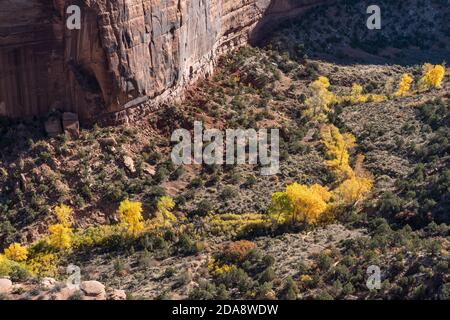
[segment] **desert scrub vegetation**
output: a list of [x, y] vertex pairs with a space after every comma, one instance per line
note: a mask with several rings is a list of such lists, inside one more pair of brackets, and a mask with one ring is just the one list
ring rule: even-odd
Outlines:
[[305, 116], [309, 117], [318, 121], [325, 121], [326, 117], [330, 110], [330, 105], [336, 100], [335, 95], [328, 90], [330, 83], [328, 78], [322, 76], [310, 84], [310, 88], [312, 93], [310, 98], [306, 99], [305, 103], [308, 107], [305, 112]]
[[[207, 264], [210, 277], [201, 280], [198, 286], [190, 292], [189, 297], [193, 299], [217, 299], [224, 297], [239, 299], [356, 299], [448, 299], [449, 229], [448, 225], [432, 223], [422, 230], [414, 230], [409, 226], [393, 229], [385, 219], [361, 216], [358, 222], [367, 228], [367, 236], [342, 241], [338, 247], [331, 246], [319, 252], [311, 253], [307, 259], [299, 261], [294, 271], [287, 275], [280, 275], [275, 268], [275, 258], [269, 254], [264, 255], [262, 250], [255, 242], [244, 240], [229, 242], [219, 247]], [[383, 266], [382, 290], [368, 290], [365, 283], [367, 268], [372, 265]]]
[[434, 221], [438, 222], [449, 223], [449, 203], [448, 199], [449, 173], [449, 144], [448, 140], [449, 132], [448, 121], [450, 114], [447, 100], [441, 99], [433, 99], [417, 106], [414, 111], [417, 119], [424, 123], [424, 129], [427, 133], [428, 139], [420, 145], [411, 145], [407, 150], [407, 154], [415, 166], [410, 174], [397, 180], [393, 192], [385, 192], [378, 202], [378, 206], [385, 217], [401, 224], [407, 223], [416, 228], [421, 228]]
[[[119, 218], [119, 223], [111, 225], [103, 225], [91, 226], [86, 229], [72, 228], [73, 209], [63, 204], [54, 208], [57, 223], [48, 225], [49, 234], [26, 246], [15, 243], [6, 248], [1, 256], [0, 275], [12, 275], [16, 272], [21, 272], [29, 277], [34, 276], [41, 277], [58, 275], [58, 266], [64, 263], [68, 257], [75, 256], [81, 252], [88, 252], [96, 248], [104, 250], [120, 250], [135, 245], [145, 248], [164, 247], [164, 237], [172, 241], [176, 234], [182, 238], [177, 244], [185, 252], [193, 253], [200, 249], [196, 242], [190, 239], [188, 235], [182, 235], [186, 230], [186, 226], [177, 226], [173, 224], [177, 219], [170, 210], [173, 209], [174, 203], [170, 197], [161, 197], [158, 202], [155, 217], [145, 220], [142, 215], [143, 211], [142, 203], [125, 200], [121, 202], [117, 211]], [[156, 244], [159, 240], [160, 244]]]
[[[159, 128], [158, 134], [147, 134], [150, 130], [137, 130], [124, 127], [110, 128], [95, 127], [81, 131], [79, 140], [71, 140], [63, 136], [47, 140], [37, 122], [27, 123], [25, 127], [36, 129], [23, 132], [24, 138], [17, 146], [9, 142], [2, 150], [3, 157], [0, 164], [0, 212], [0, 237], [6, 245], [20, 240], [19, 230], [27, 226], [33, 226], [52, 214], [52, 208], [60, 203], [71, 203], [84, 216], [93, 222], [100, 216], [110, 220], [115, 214], [116, 205], [126, 199], [134, 199], [143, 203], [144, 207], [155, 208], [159, 197], [166, 195], [165, 187], [169, 184], [175, 184], [179, 190], [175, 197], [177, 209], [192, 216], [210, 213], [265, 213], [270, 201], [270, 194], [296, 179], [303, 184], [328, 183], [332, 180], [325, 167], [315, 161], [317, 133], [311, 137], [310, 132], [318, 126], [304, 114], [318, 115], [324, 123], [330, 121], [340, 128], [342, 124], [335, 122], [340, 112], [349, 105], [375, 102], [379, 98], [393, 94], [394, 90], [384, 92], [380, 85], [363, 77], [343, 77], [340, 67], [336, 74], [328, 65], [307, 58], [296, 61], [292, 54], [279, 53], [276, 49], [246, 47], [222, 59], [215, 77], [201, 83], [195, 93], [189, 92], [190, 98], [180, 106], [173, 107], [167, 112], [159, 112], [151, 119], [146, 119], [145, 127]], [[248, 127], [255, 128], [281, 126], [280, 155], [282, 159], [282, 173], [269, 183], [264, 183], [262, 179], [253, 179], [257, 171], [246, 168], [237, 168], [236, 172], [220, 167], [211, 172], [203, 167], [199, 175], [193, 178], [189, 169], [173, 166], [168, 159], [169, 144], [165, 135], [179, 123], [189, 128], [189, 123], [200, 118], [222, 128]], [[311, 111], [316, 107], [307, 99], [323, 99], [315, 96], [309, 87], [320, 78], [325, 85], [328, 112]], [[15, 126], [8, 129], [2, 128], [2, 143], [6, 143], [21, 131]], [[409, 92], [415, 92], [417, 83], [422, 75], [421, 70], [409, 71], [416, 81]], [[132, 172], [124, 164], [124, 157], [133, 161], [136, 172]], [[293, 166], [296, 161], [308, 162], [307, 166]], [[248, 70], [260, 70], [248, 79]], [[222, 193], [228, 201], [218, 201]], [[11, 154], [20, 154], [21, 157], [11, 158]], [[398, 78], [399, 72], [388, 77]], [[259, 83], [268, 83], [260, 88]], [[186, 181], [190, 187], [183, 187]], [[250, 197], [256, 201], [246, 201]]]
[[[2, 144], [10, 136], [19, 135], [23, 138], [19, 144], [8, 143], [1, 149], [0, 172], [0, 210], [2, 214], [0, 220], [0, 237], [8, 244], [21, 239], [17, 230], [38, 223], [51, 214], [54, 207], [60, 203], [70, 203], [81, 212], [92, 212], [86, 219], [94, 219], [104, 212], [113, 215], [110, 203], [116, 204], [128, 198], [137, 198], [146, 205], [156, 205], [156, 199], [162, 195], [155, 192], [160, 182], [170, 176], [175, 181], [182, 174], [179, 169], [165, 164], [168, 157], [162, 158], [160, 149], [163, 144], [154, 139], [158, 145], [148, 143], [146, 136], [140, 131], [127, 129], [123, 127], [105, 128], [95, 127], [81, 130], [79, 139], [72, 140], [62, 135], [55, 138], [47, 138], [39, 122], [13, 123], [6, 129], [2, 128]], [[133, 173], [125, 164], [125, 159], [131, 159]]]
[[409, 73], [404, 73], [399, 81], [398, 87], [395, 92], [393, 88], [385, 89], [384, 94], [370, 92], [361, 85], [355, 82], [351, 86], [350, 90], [343, 90], [339, 93], [334, 93], [331, 89], [330, 79], [325, 76], [320, 76], [309, 84], [308, 89], [304, 94], [306, 98], [300, 105], [303, 109], [302, 113], [305, 118], [322, 123], [326, 123], [332, 120], [333, 116], [343, 108], [353, 105], [371, 103], [379, 103], [387, 101], [395, 97], [411, 96], [428, 90], [441, 88], [445, 77], [445, 64], [441, 65], [433, 65], [429, 63], [422, 64], [422, 74], [414, 79]]
[[[313, 262], [299, 272], [297, 285], [301, 298], [307, 298], [322, 299], [325, 295], [333, 299], [343, 299], [352, 296], [365, 299], [387, 298], [392, 299], [422, 299], [426, 297], [434, 299], [448, 299], [448, 241], [445, 237], [448, 233], [448, 226], [434, 224], [421, 231], [414, 231], [408, 226], [395, 230], [383, 219], [374, 219], [368, 223], [369, 237], [350, 240], [344, 242], [344, 247], [342, 251], [326, 250], [315, 256]], [[368, 291], [364, 286], [364, 278], [366, 270], [371, 265], [385, 266], [381, 290]]]
[[208, 269], [212, 277], [211, 280], [203, 280], [200, 285], [189, 293], [189, 298], [194, 299], [218, 299], [222, 298], [255, 299], [276, 299], [275, 293], [272, 289], [272, 281], [276, 280], [275, 275], [272, 269], [273, 259], [270, 255], [264, 255], [257, 247], [255, 243], [245, 240], [241, 240], [225, 244], [221, 250], [216, 252], [210, 261], [208, 261]]
[[[72, 209], [65, 205], [61, 205], [54, 208], [57, 223], [48, 225], [49, 235], [27, 247], [17, 243], [12, 244], [4, 250], [4, 257], [2, 262], [5, 266], [2, 268], [4, 275], [13, 276], [20, 274], [22, 280], [32, 276], [37, 276], [41, 277], [48, 276], [56, 276], [58, 265], [61, 253], [65, 252], [69, 252], [73, 244], [73, 232], [71, 227], [72, 221]], [[17, 263], [11, 265], [11, 260]]]

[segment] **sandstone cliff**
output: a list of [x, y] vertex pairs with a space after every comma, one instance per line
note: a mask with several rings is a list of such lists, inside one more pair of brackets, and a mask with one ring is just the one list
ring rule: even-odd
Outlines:
[[[15, 117], [41, 116], [53, 109], [76, 112], [82, 120], [128, 121], [131, 110], [146, 111], [163, 103], [180, 97], [185, 86], [201, 77], [210, 75], [218, 56], [247, 42], [251, 34], [258, 39], [269, 21], [294, 14], [300, 10], [320, 1], [312, 0], [89, 0], [0, 0], [0, 116]], [[81, 8], [81, 30], [69, 30], [65, 27], [66, 9], [70, 4], [78, 4]]]

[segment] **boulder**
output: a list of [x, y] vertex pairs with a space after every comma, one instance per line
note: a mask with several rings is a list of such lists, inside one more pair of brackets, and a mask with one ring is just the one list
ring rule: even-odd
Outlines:
[[62, 116], [62, 121], [63, 127], [65, 134], [71, 137], [72, 138], [78, 138], [79, 136], [79, 131], [80, 127], [78, 117], [79, 116], [75, 113], [64, 112]]
[[105, 286], [99, 282], [97, 281], [83, 281], [80, 286], [81, 291], [85, 294], [88, 300], [104, 300], [106, 299], [106, 295]]
[[124, 155], [123, 160], [125, 166], [131, 173], [135, 173], [136, 172], [135, 165], [133, 159], [129, 156], [125, 156]]
[[28, 184], [27, 181], [26, 177], [22, 172], [20, 175], [20, 187], [23, 192], [25, 192], [27, 189]]
[[126, 294], [124, 290], [113, 289], [108, 292], [108, 300], [126, 300]]
[[153, 166], [149, 164], [144, 162], [142, 165], [142, 170], [146, 173], [152, 176], [154, 176], [156, 174], [156, 170], [155, 166]]
[[6, 294], [11, 292], [13, 286], [12, 281], [8, 279], [3, 278], [1, 279], [0, 280], [0, 294]]
[[41, 282], [42, 287], [47, 290], [51, 289], [55, 286], [57, 282], [54, 278], [46, 277], [42, 279]]
[[44, 127], [45, 125], [45, 130], [48, 136], [51, 137], [55, 137], [63, 133], [63, 130], [60, 119], [59, 118], [55, 116], [50, 116], [45, 122]]

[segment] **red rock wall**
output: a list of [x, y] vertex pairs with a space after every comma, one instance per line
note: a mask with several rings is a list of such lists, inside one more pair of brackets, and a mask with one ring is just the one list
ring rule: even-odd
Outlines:
[[[180, 97], [185, 86], [199, 77], [206, 76], [211, 73], [218, 56], [247, 42], [250, 33], [265, 14], [269, 5], [277, 12], [290, 11], [291, 6], [298, 7], [314, 0], [123, 0], [16, 0], [12, 1], [0, 0], [0, 115], [11, 117], [24, 117], [45, 115], [51, 109], [77, 112], [82, 120], [95, 120], [105, 118], [112, 121], [127, 121], [133, 109], [143, 110]], [[71, 4], [79, 4], [82, 10], [81, 30], [70, 31], [65, 26], [64, 9]]]
[[49, 12], [53, 12], [53, 4], [47, 1], [25, 0], [16, 0], [12, 1], [0, 0], [0, 115], [14, 117], [24, 117], [46, 113], [53, 102], [55, 96], [61, 96], [63, 92], [61, 81], [63, 73], [62, 40], [55, 37], [54, 22], [51, 21]]

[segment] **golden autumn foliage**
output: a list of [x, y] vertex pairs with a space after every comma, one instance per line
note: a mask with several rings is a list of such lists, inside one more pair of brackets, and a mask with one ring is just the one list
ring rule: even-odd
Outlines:
[[351, 94], [356, 97], [364, 95], [363, 94], [363, 87], [360, 85], [356, 83], [353, 83], [352, 88]]
[[407, 95], [409, 93], [413, 79], [410, 75], [405, 73], [402, 77], [400, 81], [398, 91], [394, 95], [399, 97]]
[[330, 83], [328, 78], [321, 76], [315, 81], [311, 83], [309, 87], [312, 93], [310, 98], [306, 99], [305, 104], [307, 105], [307, 109], [304, 113], [307, 117], [321, 122], [326, 120], [326, 117], [330, 109], [331, 104], [337, 100], [334, 94], [328, 90]]
[[270, 222], [264, 214], [248, 213], [244, 214], [216, 214], [205, 217], [204, 221], [204, 225], [212, 235], [221, 235], [228, 234], [237, 235], [246, 230], [249, 230], [253, 228], [264, 228], [270, 226]]
[[285, 192], [276, 192], [272, 194], [270, 207], [269, 211], [271, 218], [275, 220], [279, 223], [283, 223], [287, 221], [291, 220], [292, 205], [290, 200]]
[[157, 210], [155, 219], [160, 225], [166, 227], [170, 226], [173, 222], [177, 221], [177, 220], [176, 216], [170, 211], [175, 207], [175, 203], [174, 201], [171, 197], [167, 196], [163, 196], [158, 200], [157, 205]]
[[341, 134], [336, 126], [330, 125], [324, 125], [321, 130], [323, 142], [331, 159], [324, 163], [333, 170], [339, 178], [337, 187], [331, 191], [326, 187], [316, 184], [310, 187], [296, 183], [287, 186], [285, 192], [276, 192], [272, 195], [272, 199], [269, 211], [270, 217], [278, 223], [287, 223], [304, 222], [310, 225], [314, 225], [318, 223], [333, 220], [338, 213], [337, 209], [344, 206], [353, 205], [365, 199], [372, 189], [373, 185], [373, 180], [370, 174], [363, 169], [364, 155], [357, 155], [354, 169], [350, 166], [349, 159], [350, 161], [349, 149], [356, 145], [356, 140], [354, 136], [350, 134]]
[[72, 218], [73, 210], [69, 207], [63, 204], [62, 204], [59, 206], [55, 207], [55, 214], [57, 218], [58, 221], [62, 224], [69, 226], [72, 224]]
[[353, 205], [360, 201], [364, 200], [373, 188], [373, 179], [371, 175], [364, 170], [363, 166], [364, 156], [359, 154], [356, 159], [355, 164], [355, 168], [352, 172], [351, 176], [347, 179], [342, 182], [337, 188], [333, 190], [333, 198], [334, 204], [341, 205]]
[[208, 263], [208, 270], [215, 276], [219, 276], [223, 274], [229, 273], [237, 269], [238, 268], [234, 265], [230, 264], [223, 264], [218, 261], [214, 260], [216, 259], [211, 259]]
[[113, 236], [121, 234], [122, 229], [120, 225], [97, 225], [95, 226], [90, 226], [86, 229], [80, 230], [74, 234], [72, 242], [74, 247], [78, 248], [83, 247], [102, 245], [106, 241]]
[[353, 171], [349, 163], [350, 156], [349, 151], [351, 148], [355, 147], [356, 143], [356, 139], [353, 135], [349, 133], [341, 134], [338, 128], [332, 125], [324, 125], [321, 130], [322, 141], [326, 148], [327, 154], [331, 159], [324, 162], [336, 175], [339, 179], [343, 180], [353, 175]]
[[61, 250], [70, 249], [72, 245], [72, 240], [73, 234], [71, 226], [72, 224], [72, 215], [73, 211], [70, 207], [63, 205], [55, 207], [55, 214], [57, 218], [58, 223], [50, 225], [49, 228], [50, 236], [49, 234], [48, 240], [49, 244], [53, 247]]
[[284, 223], [288, 222], [292, 223], [299, 222], [305, 222], [310, 225], [316, 224], [328, 208], [328, 202], [331, 198], [332, 195], [327, 188], [316, 184], [311, 187], [294, 183], [294, 184], [287, 186], [285, 192], [278, 192], [273, 194], [270, 210], [271, 217], [279, 223]]
[[37, 255], [27, 262], [27, 268], [32, 274], [41, 276], [42, 277], [52, 277], [56, 276], [58, 267], [58, 258], [55, 254], [51, 253], [42, 253]]
[[328, 89], [330, 85], [329, 79], [327, 77], [321, 76], [317, 79], [317, 80], [312, 83], [312, 87], [317, 89], [320, 90], [324, 89]]
[[445, 74], [445, 70], [444, 66], [440, 65], [433, 65], [428, 63], [423, 65], [422, 70], [422, 77], [419, 81], [419, 88], [423, 90], [427, 90], [433, 88], [441, 88], [442, 86], [442, 82], [444, 78]]
[[142, 214], [143, 210], [142, 207], [142, 203], [138, 202], [133, 202], [126, 199], [120, 203], [117, 213], [118, 213], [120, 224], [129, 234], [135, 236], [144, 229], [144, 220]]
[[372, 179], [373, 178], [371, 174], [367, 171], [364, 168], [363, 163], [365, 159], [365, 156], [362, 154], [358, 154], [356, 157], [354, 169], [354, 176], [360, 177], [364, 177], [370, 179]]
[[367, 96], [363, 95], [363, 88], [361, 85], [354, 83], [352, 86], [351, 95], [349, 98], [350, 101], [354, 104], [367, 102], [368, 99]]
[[49, 226], [49, 230], [50, 234], [48, 240], [49, 244], [53, 247], [62, 250], [71, 248], [72, 244], [72, 232], [71, 228], [63, 224], [59, 223], [58, 224], [54, 224]]
[[388, 100], [388, 97], [386, 95], [378, 94], [371, 94], [369, 95], [368, 96], [368, 101], [370, 101], [374, 103], [377, 103], [382, 102]]
[[388, 99], [387, 96], [378, 94], [365, 94], [363, 88], [360, 84], [354, 83], [353, 82], [350, 95], [339, 96], [335, 98], [337, 102], [342, 103], [344, 102], [352, 104], [358, 104], [370, 102], [380, 102], [384, 101]]
[[337, 202], [339, 204], [352, 205], [364, 199], [366, 195], [370, 192], [373, 186], [373, 180], [369, 178], [355, 176], [342, 182], [333, 192], [333, 197]]
[[352, 83], [351, 94], [339, 96], [329, 91], [330, 83], [329, 78], [321, 76], [309, 85], [310, 96], [305, 101], [307, 108], [304, 112], [304, 115], [309, 118], [321, 122], [326, 122], [328, 113], [331, 111], [331, 105], [336, 104], [345, 103], [356, 104], [372, 102], [378, 103], [388, 100], [388, 96], [380, 94], [364, 93], [363, 86], [357, 83]]
[[11, 260], [18, 262], [21, 262], [26, 260], [28, 256], [28, 251], [26, 247], [24, 247], [18, 243], [14, 243], [4, 250], [5, 257]]

